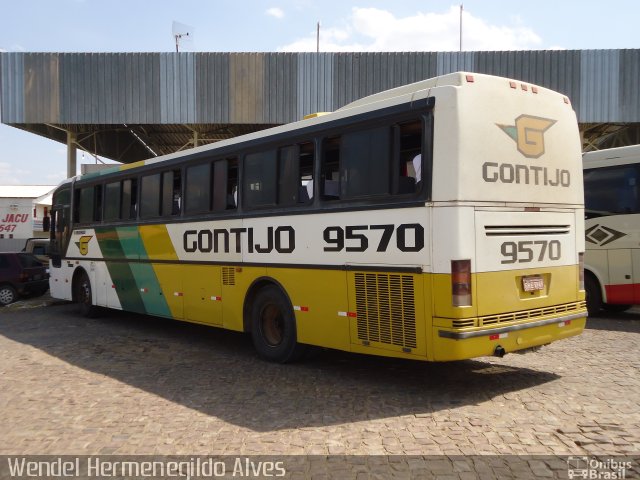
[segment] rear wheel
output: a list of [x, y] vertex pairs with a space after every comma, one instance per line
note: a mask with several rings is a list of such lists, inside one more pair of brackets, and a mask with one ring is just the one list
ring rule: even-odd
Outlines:
[[14, 302], [17, 298], [17, 293], [15, 289], [10, 285], [2, 285], [0, 288], [0, 305], [7, 305]]
[[74, 282], [74, 300], [79, 306], [81, 314], [86, 317], [94, 317], [97, 313], [97, 307], [92, 302], [92, 292], [90, 280], [86, 272], [81, 272]]
[[602, 296], [599, 283], [592, 275], [585, 275], [585, 286], [587, 306], [589, 316], [597, 316], [602, 308]]
[[295, 318], [292, 308], [288, 299], [278, 287], [273, 285], [262, 288], [257, 294], [251, 309], [251, 315], [252, 337], [254, 345], [260, 356], [269, 361], [283, 363], [294, 361], [300, 358], [304, 352], [306, 346], [298, 344]]

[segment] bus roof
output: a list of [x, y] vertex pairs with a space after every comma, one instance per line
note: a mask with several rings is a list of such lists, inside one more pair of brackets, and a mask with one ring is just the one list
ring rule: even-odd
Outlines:
[[583, 168], [594, 168], [613, 165], [620, 165], [636, 163], [640, 161], [640, 145], [632, 145], [630, 146], [618, 147], [596, 151], [586, 152], [583, 155]]

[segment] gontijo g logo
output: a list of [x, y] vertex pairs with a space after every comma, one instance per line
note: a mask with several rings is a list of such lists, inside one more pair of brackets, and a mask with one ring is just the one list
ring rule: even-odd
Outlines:
[[75, 242], [79, 249], [80, 254], [84, 256], [88, 255], [88, 248], [89, 242], [93, 236], [87, 235], [80, 237], [78, 242]]
[[544, 136], [544, 132], [556, 123], [556, 120], [527, 115], [521, 115], [515, 119], [515, 125], [505, 125], [495, 124], [500, 128], [511, 138], [516, 142], [518, 151], [527, 158], [538, 158], [545, 153]]
[[[571, 183], [571, 174], [568, 169], [558, 168], [553, 168], [543, 165], [513, 164], [508, 162], [502, 163], [487, 161], [482, 164], [482, 176], [484, 181], [490, 183], [519, 184], [555, 187], [569, 187]], [[515, 119], [515, 125], [507, 125], [495, 124], [516, 142], [517, 149], [524, 157], [536, 159], [542, 156], [545, 152], [545, 140], [544, 133], [558, 121], [524, 114]], [[553, 155], [547, 160], [554, 161]]]

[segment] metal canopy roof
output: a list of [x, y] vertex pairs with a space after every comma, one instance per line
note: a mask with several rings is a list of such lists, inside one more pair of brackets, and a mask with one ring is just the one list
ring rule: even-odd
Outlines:
[[581, 125], [587, 148], [640, 142], [640, 93], [637, 87], [640, 68], [640, 49], [626, 50], [581, 50], [484, 52], [284, 53], [36, 53], [0, 52], [0, 117], [3, 123], [65, 143], [70, 132], [79, 148], [104, 157], [128, 163], [298, 120], [310, 113], [335, 110], [354, 100], [387, 89], [459, 70], [499, 75], [540, 85], [562, 92], [570, 98]]

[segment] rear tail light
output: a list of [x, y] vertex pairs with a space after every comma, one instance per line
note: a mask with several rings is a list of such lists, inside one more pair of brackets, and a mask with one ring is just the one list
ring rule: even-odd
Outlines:
[[579, 267], [579, 289], [584, 291], [585, 287], [584, 274], [584, 252], [580, 252], [578, 255]]
[[452, 282], [452, 306], [470, 306], [472, 298], [471, 293], [471, 260], [451, 260]]

